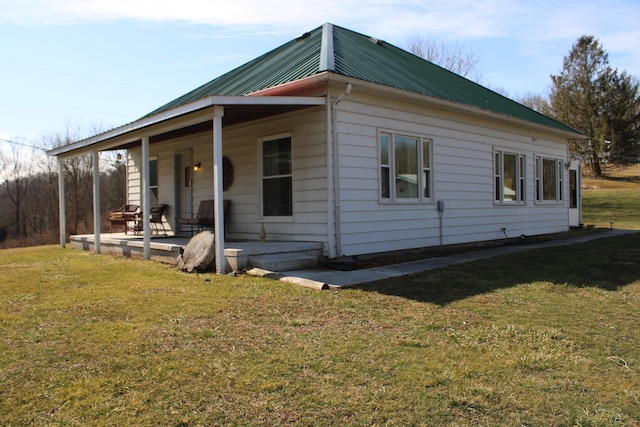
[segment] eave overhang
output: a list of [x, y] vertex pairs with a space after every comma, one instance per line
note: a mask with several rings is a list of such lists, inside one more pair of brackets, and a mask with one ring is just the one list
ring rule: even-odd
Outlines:
[[330, 75], [327, 79], [335, 83], [351, 83], [355, 90], [364, 90], [372, 94], [397, 100], [402, 100], [416, 104], [423, 105], [454, 113], [462, 114], [476, 118], [483, 119], [533, 131], [550, 134], [570, 140], [580, 140], [585, 138], [585, 135], [576, 130], [572, 131], [565, 130], [543, 125], [505, 114], [499, 113], [473, 106], [401, 89], [342, 75], [333, 73], [326, 73]]

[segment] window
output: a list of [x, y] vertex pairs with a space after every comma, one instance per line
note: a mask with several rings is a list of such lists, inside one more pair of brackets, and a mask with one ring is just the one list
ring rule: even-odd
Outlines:
[[150, 205], [153, 206], [158, 204], [158, 162], [157, 157], [153, 157], [149, 159], [149, 178], [150, 200]]
[[563, 194], [563, 161], [559, 159], [553, 159], [540, 157], [536, 157], [536, 202], [555, 201], [561, 201], [564, 199]]
[[423, 201], [432, 199], [432, 155], [431, 150], [432, 143], [430, 139], [414, 136], [395, 134], [391, 132], [380, 132], [379, 137], [380, 181], [380, 196], [383, 201]]
[[524, 203], [526, 191], [525, 182], [525, 170], [526, 158], [524, 155], [513, 153], [508, 153], [501, 150], [495, 150], [494, 155], [495, 194], [495, 201], [498, 203]]
[[281, 138], [262, 141], [262, 215], [265, 217], [275, 217], [292, 216], [292, 170], [291, 137], [283, 137]]

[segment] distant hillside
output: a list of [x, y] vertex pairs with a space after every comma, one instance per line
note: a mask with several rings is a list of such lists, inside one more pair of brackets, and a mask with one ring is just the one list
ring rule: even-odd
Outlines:
[[582, 185], [583, 189], [640, 189], [640, 164], [630, 165], [631, 166], [608, 164], [603, 166], [604, 178], [593, 178], [583, 173]]

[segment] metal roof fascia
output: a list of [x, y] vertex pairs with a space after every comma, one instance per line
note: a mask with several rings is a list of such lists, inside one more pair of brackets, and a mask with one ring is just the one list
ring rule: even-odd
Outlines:
[[[323, 97], [302, 97], [280, 96], [210, 96], [205, 98], [198, 100], [152, 116], [147, 117], [86, 139], [61, 147], [47, 151], [48, 156], [58, 156], [73, 151], [80, 150], [107, 140], [120, 137], [147, 127], [200, 110], [217, 105], [225, 106], [256, 105], [324, 105], [327, 100]], [[133, 141], [140, 138], [132, 136], [131, 141]], [[121, 141], [113, 145], [119, 145], [125, 141]]]
[[326, 97], [308, 97], [286, 96], [258, 96], [249, 95], [245, 96], [212, 96], [207, 99], [211, 99], [212, 105], [230, 106], [235, 105], [299, 105], [301, 106], [306, 105], [310, 106], [325, 105], [326, 101]]
[[284, 83], [280, 85], [267, 88], [257, 91], [247, 95], [248, 96], [270, 96], [266, 94], [273, 93], [280, 93], [284, 90], [291, 89], [297, 89], [306, 87], [314, 84], [321, 83], [325, 84], [329, 80], [328, 75], [332, 73], [324, 71], [317, 74], [297, 80], [290, 82]]

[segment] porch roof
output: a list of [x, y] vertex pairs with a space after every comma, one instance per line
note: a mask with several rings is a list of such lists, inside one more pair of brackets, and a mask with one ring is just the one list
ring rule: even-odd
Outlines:
[[211, 120], [214, 106], [224, 106], [224, 124], [228, 125], [271, 116], [314, 106], [324, 105], [327, 99], [323, 96], [213, 96], [208, 96], [144, 118], [83, 140], [47, 151], [48, 156], [70, 157], [94, 151], [101, 151], [125, 148], [138, 144], [143, 136], [149, 136], [152, 143], [178, 136], [212, 128]]

